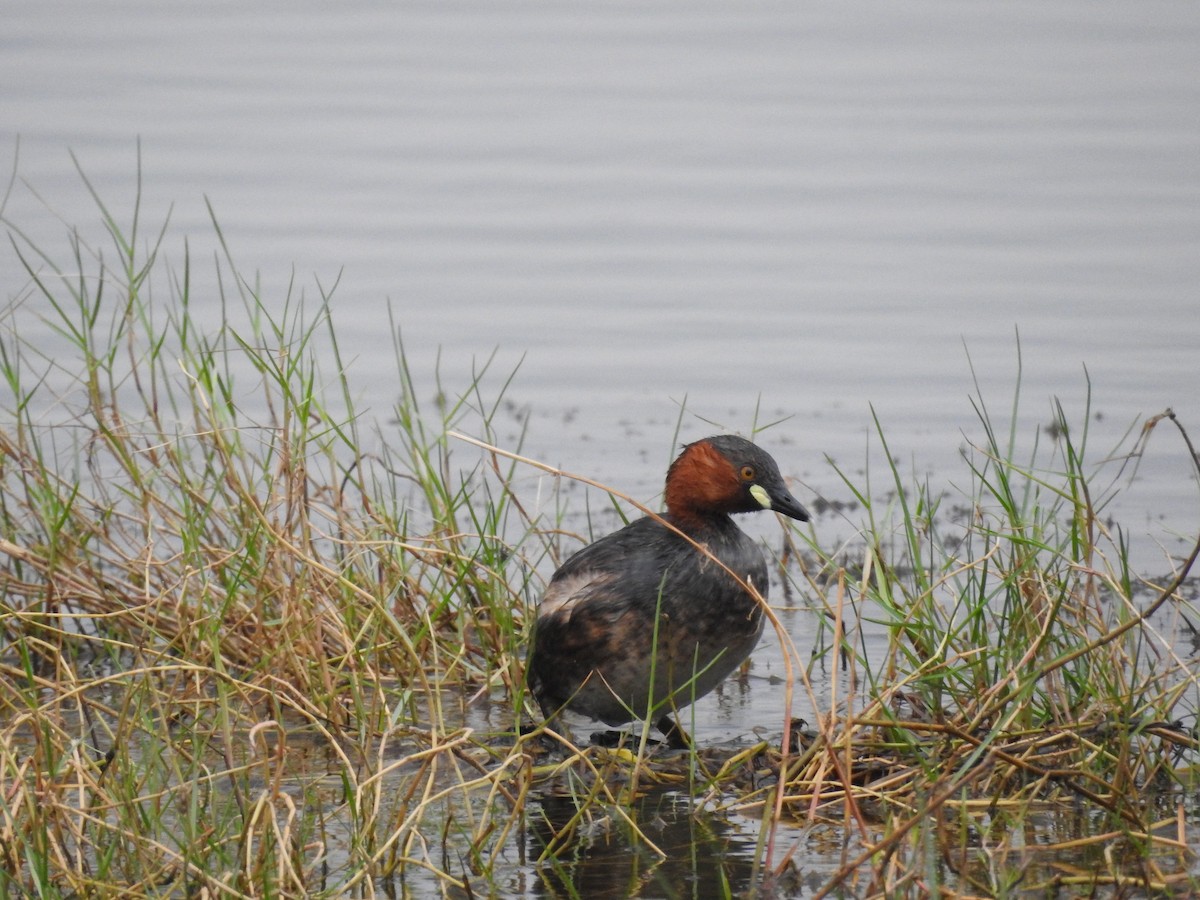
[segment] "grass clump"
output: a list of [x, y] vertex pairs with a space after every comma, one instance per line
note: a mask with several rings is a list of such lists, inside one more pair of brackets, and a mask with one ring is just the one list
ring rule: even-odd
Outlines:
[[[72, 232], [63, 264], [7, 222], [28, 285], [5, 311], [0, 369], [9, 391], [0, 428], [0, 785], [0, 893], [146, 895], [185, 888], [211, 895], [340, 893], [363, 879], [401, 870], [412, 853], [439, 878], [424, 849], [425, 813], [447, 785], [465, 797], [479, 777], [450, 759], [465, 745], [464, 688], [504, 686], [518, 677], [526, 564], [501, 535], [524, 531], [504, 493], [492, 493], [478, 464], [460, 473], [444, 433], [455, 425], [488, 435], [500, 401], [484, 405], [481, 370], [460, 397], [422, 409], [399, 343], [398, 435], [370, 435], [356, 414], [325, 292], [311, 317], [295, 292], [270, 307], [236, 272], [222, 240], [213, 275], [201, 279], [186, 249], [181, 271], [163, 263], [166, 228], [145, 240], [137, 211], [123, 228], [94, 194], [108, 239], [97, 248]], [[218, 319], [199, 321], [194, 301], [200, 280], [220, 296]], [[314, 754], [325, 761], [314, 776], [296, 762]], [[330, 835], [345, 845], [332, 858]]]
[[[1106, 454], [1104, 466], [1091, 466], [1087, 457], [1089, 411], [1079, 432], [1056, 403], [1050, 447], [1035, 446], [1027, 462], [1017, 462], [1018, 430], [1013, 423], [1006, 438], [980, 396], [975, 404], [984, 437], [963, 454], [971, 485], [957, 496], [908, 483], [892, 462], [883, 499], [845, 477], [845, 483], [866, 513], [860, 557], [819, 555], [823, 578], [808, 581], [837, 637], [822, 664], [849, 672], [850, 694], [812, 700], [824, 712], [795, 755], [782, 758], [780, 784], [770, 798], [775, 814], [835, 824], [861, 842], [820, 894], [850, 883], [887, 896], [961, 890], [1000, 897], [1070, 888], [1086, 894], [1103, 888], [1188, 893], [1198, 885], [1191, 862], [1190, 795], [1196, 785], [1200, 691], [1189, 641], [1195, 635], [1182, 590], [1200, 543], [1162, 580], [1140, 580], [1131, 571], [1127, 541], [1102, 515], [1112, 492], [1092, 493], [1106, 467], [1133, 465], [1153, 428], [1173, 422], [1194, 459], [1190, 438], [1170, 411], [1148, 421], [1131, 450]], [[1087, 822], [1063, 837], [1060, 813]], [[1018, 420], [1019, 385], [1011, 420]], [[1037, 833], [1046, 846], [1024, 839]], [[878, 436], [890, 461], [885, 434]]]

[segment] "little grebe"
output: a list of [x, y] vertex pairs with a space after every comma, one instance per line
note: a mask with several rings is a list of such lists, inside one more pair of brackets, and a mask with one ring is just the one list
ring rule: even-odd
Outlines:
[[731, 513], [771, 510], [804, 522], [810, 515], [788, 490], [773, 458], [740, 436], [712, 436], [687, 445], [667, 471], [664, 520], [687, 538], [653, 517], [644, 517], [582, 549], [555, 571], [538, 610], [532, 649], [527, 662], [527, 683], [548, 719], [565, 708], [615, 726], [637, 719], [653, 720], [673, 747], [687, 747], [690, 740], [670, 714], [709, 692], [750, 654], [764, 629], [760, 603], [707, 554], [713, 556], [767, 598], [768, 570], [761, 548], [730, 519]]

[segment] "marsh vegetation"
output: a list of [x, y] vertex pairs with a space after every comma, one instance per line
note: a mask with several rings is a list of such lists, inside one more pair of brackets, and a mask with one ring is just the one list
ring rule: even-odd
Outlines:
[[[0, 440], [0, 896], [950, 896], [1185, 895], [1200, 890], [1195, 589], [1187, 577], [1198, 552], [1162, 557], [1162, 577], [1146, 578], [1129, 564], [1129, 537], [1104, 511], [1145, 452], [1195, 455], [1185, 425], [1168, 412], [1136, 426], [1120, 447], [1091, 448], [1088, 422], [1055, 410], [1052, 433], [1018, 434], [1019, 383], [1003, 415], [977, 395], [978, 437], [965, 453], [955, 495], [903, 474], [878, 428], [883, 470], [845, 478], [840, 515], [859, 515], [854, 540], [828, 547], [819, 527], [787, 525], [774, 565], [783, 605], [804, 611], [802, 630], [772, 612], [784, 673], [771, 686], [775, 714], [739, 743], [670, 753], [636, 729], [615, 749], [539, 730], [524, 688], [523, 657], [536, 599], [555, 564], [583, 542], [587, 515], [564, 495], [522, 496], [516, 475], [537, 464], [558, 486], [576, 477], [521, 458], [519, 443], [497, 439], [508, 377], [482, 368], [423, 395], [397, 341], [395, 418], [371, 422], [355, 413], [353, 373], [339, 344], [328, 298], [261, 297], [229, 257], [167, 263], [162, 232], [116, 220], [96, 197], [109, 239], [102, 248], [75, 238], [65, 258], [24, 240], [19, 223], [6, 223], [28, 283], [0, 319], [0, 370], [5, 382]], [[47, 352], [23, 338], [19, 320], [34, 313], [56, 331], [71, 352]], [[612, 503], [631, 515], [636, 506], [614, 490]]]

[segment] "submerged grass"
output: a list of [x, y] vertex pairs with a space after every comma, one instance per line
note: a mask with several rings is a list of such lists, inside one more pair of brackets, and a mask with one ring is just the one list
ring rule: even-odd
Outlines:
[[[1019, 434], [977, 401], [983, 439], [964, 457], [968, 482], [953, 501], [888, 466], [881, 495], [865, 480], [843, 479], [865, 517], [860, 542], [831, 553], [810, 534], [790, 529], [780, 577], [817, 609], [819, 653], [802, 655], [782, 631], [792, 691], [807, 691], [815, 723], [763, 723], [783, 739], [732, 750], [663, 755], [637, 734], [627, 748], [576, 747], [567, 736], [521, 732], [526, 616], [558, 554], [560, 523], [537, 520], [511, 485], [527, 462], [495, 445], [507, 379], [493, 386], [488, 366], [423, 403], [398, 340], [396, 421], [377, 434], [357, 414], [325, 291], [311, 316], [296, 293], [269, 303], [238, 272], [224, 243], [210, 275], [165, 263], [165, 227], [146, 240], [137, 210], [123, 227], [93, 192], [108, 238], [101, 249], [73, 235], [64, 264], [6, 221], [28, 288], [10, 302], [0, 342], [0, 371], [8, 388], [0, 436], [0, 896], [298, 896], [599, 894], [873, 896], [1112, 892], [1185, 894], [1196, 888], [1196, 681], [1193, 658], [1158, 627], [1165, 608], [1189, 615], [1181, 590], [1196, 551], [1158, 583], [1137, 578], [1122, 534], [1105, 520], [1087, 437], [1058, 409], [1052, 439], [1018, 463]], [[797, 837], [836, 845], [817, 885], [801, 879], [794, 854]], [[22, 336], [32, 308], [59, 339], [52, 355]], [[1136, 458], [1150, 429], [1176, 420], [1165, 414], [1107, 458]], [[723, 862], [712, 852], [748, 827], [750, 850]], [[201, 291], [220, 319], [200, 322], [192, 299]], [[482, 697], [492, 719], [473, 720], [470, 700]], [[625, 849], [609, 857], [590, 850], [609, 842]], [[482, 452], [452, 436], [469, 432]]]

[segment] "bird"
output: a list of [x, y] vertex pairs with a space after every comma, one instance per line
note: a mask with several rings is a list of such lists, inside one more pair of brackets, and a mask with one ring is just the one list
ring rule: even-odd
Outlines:
[[691, 739], [678, 722], [677, 711], [709, 692], [749, 656], [763, 632], [763, 609], [747, 585], [766, 600], [769, 570], [761, 548], [732, 520], [731, 515], [769, 510], [802, 522], [811, 516], [788, 489], [773, 457], [740, 435], [714, 435], [685, 445], [666, 473], [663, 515], [642, 517], [576, 552], [553, 573], [538, 607], [526, 667], [526, 682], [549, 725], [566, 709], [616, 727], [638, 719], [654, 723], [672, 749], [690, 748]]

